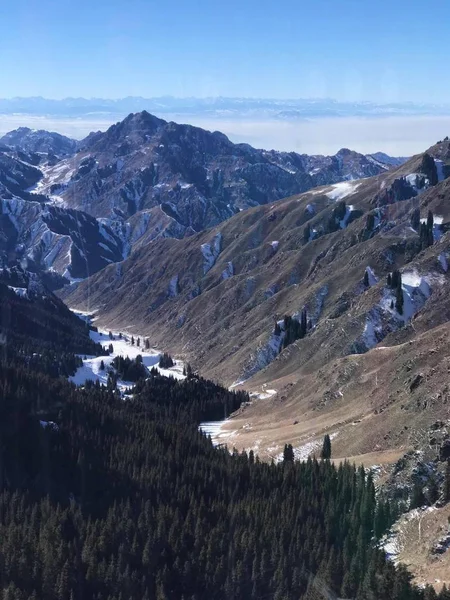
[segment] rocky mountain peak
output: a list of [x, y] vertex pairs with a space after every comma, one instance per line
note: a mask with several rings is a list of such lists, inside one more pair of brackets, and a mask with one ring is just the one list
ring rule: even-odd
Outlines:
[[20, 151], [32, 153], [49, 153], [58, 156], [64, 156], [71, 155], [76, 151], [77, 142], [69, 137], [60, 134], [56, 132], [49, 132], [45, 130], [36, 130], [25, 127], [21, 127], [9, 132], [0, 138], [0, 143]]

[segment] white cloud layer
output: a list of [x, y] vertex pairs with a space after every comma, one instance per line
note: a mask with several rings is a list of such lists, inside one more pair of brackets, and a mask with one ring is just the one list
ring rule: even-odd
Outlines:
[[[260, 148], [293, 151], [310, 154], [333, 154], [343, 147], [366, 153], [382, 151], [394, 156], [406, 156], [421, 152], [450, 133], [450, 116], [356, 117], [320, 118], [290, 121], [282, 120], [221, 119], [198, 116], [186, 117], [174, 114], [163, 118], [192, 124], [211, 130], [219, 130], [226, 134], [233, 142], [245, 142]], [[97, 117], [67, 118], [21, 115], [0, 115], [0, 135], [20, 126], [56, 131], [80, 140], [93, 130], [104, 130], [122, 117], [116, 115]]]

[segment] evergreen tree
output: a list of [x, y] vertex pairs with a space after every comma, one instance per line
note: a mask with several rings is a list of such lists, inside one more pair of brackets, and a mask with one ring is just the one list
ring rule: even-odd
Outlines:
[[401, 275], [399, 271], [397, 270], [392, 271], [391, 284], [392, 289], [396, 290], [398, 287], [400, 281], [401, 283]]
[[369, 287], [369, 275], [367, 269], [364, 273], [363, 283], [366, 288]]
[[429, 210], [428, 213], [427, 217], [427, 221], [426, 228], [427, 226], [428, 246], [429, 246], [433, 245], [434, 241], [434, 237], [433, 233], [434, 227], [434, 218], [433, 214], [431, 210]]
[[375, 217], [373, 213], [368, 213], [367, 217], [366, 218], [366, 229], [368, 232], [372, 232], [374, 228], [375, 224]]
[[421, 164], [420, 168], [420, 172], [424, 174], [428, 179], [431, 186], [435, 186], [438, 182], [438, 177], [437, 168], [434, 159], [428, 153], [424, 153]]
[[174, 366], [174, 362], [171, 356], [167, 353], [164, 353], [160, 356], [159, 361], [159, 367], [161, 368], [168, 369]]
[[293, 446], [290, 444], [285, 444], [284, 450], [283, 453], [283, 460], [285, 463], [288, 462], [294, 462], [294, 453]]
[[429, 504], [432, 505], [438, 500], [439, 496], [439, 488], [437, 480], [435, 475], [433, 474], [432, 474], [429, 480], [427, 488], [427, 499]]
[[416, 207], [413, 211], [413, 212], [411, 216], [411, 227], [417, 231], [421, 230], [420, 229], [421, 222], [420, 221], [420, 208]]
[[303, 236], [303, 241], [305, 244], [310, 240], [311, 232], [311, 227], [309, 223], [307, 223], [304, 229]]
[[444, 483], [444, 500], [446, 503], [450, 502], [450, 458], [448, 458], [447, 461], [445, 474]]
[[321, 458], [324, 459], [330, 459], [331, 457], [331, 441], [330, 437], [327, 433], [324, 437], [321, 453]]
[[135, 341], [134, 336], [132, 336], [131, 339], [131, 343], [134, 347]]
[[418, 508], [424, 505], [426, 501], [425, 496], [423, 490], [423, 485], [419, 480], [414, 483], [409, 509], [411, 510], [415, 508]]
[[438, 600], [438, 596], [434, 588], [429, 584], [427, 584], [424, 589], [424, 597], [423, 595], [424, 600]]
[[103, 359], [102, 359], [100, 363], [100, 370], [104, 371], [103, 370], [105, 369], [105, 365]]
[[401, 315], [403, 314], [404, 298], [402, 286], [402, 280], [401, 275], [398, 271], [397, 281], [396, 292], [396, 301], [395, 306], [399, 314]]

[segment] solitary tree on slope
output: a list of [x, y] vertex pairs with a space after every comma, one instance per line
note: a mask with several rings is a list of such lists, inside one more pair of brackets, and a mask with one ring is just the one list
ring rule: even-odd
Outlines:
[[322, 449], [321, 454], [321, 458], [325, 460], [331, 458], [331, 441], [330, 437], [327, 433], [324, 437]]

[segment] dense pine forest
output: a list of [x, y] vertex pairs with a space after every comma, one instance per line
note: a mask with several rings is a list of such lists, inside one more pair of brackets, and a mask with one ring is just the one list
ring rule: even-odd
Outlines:
[[[113, 385], [88, 384], [79, 389], [35, 360], [32, 367], [24, 360], [25, 348], [18, 342], [3, 356], [0, 381], [0, 583], [2, 600], [181, 600], [299, 600], [303, 598], [354, 598], [360, 600], [429, 600], [434, 592], [415, 589], [405, 568], [395, 568], [375, 546], [388, 523], [388, 506], [378, 506], [371, 474], [348, 464], [334, 466], [329, 460], [300, 462], [287, 458], [280, 464], [261, 463], [251, 452], [240, 454], [212, 446], [211, 440], [198, 431], [199, 421], [224, 418], [249, 399], [245, 392], [234, 393], [190, 373], [185, 381], [162, 377], [155, 369], [146, 380], [138, 380], [132, 397], [123, 398]], [[79, 338], [79, 347], [90, 346], [86, 330]], [[450, 598], [445, 589], [438, 598]]]

